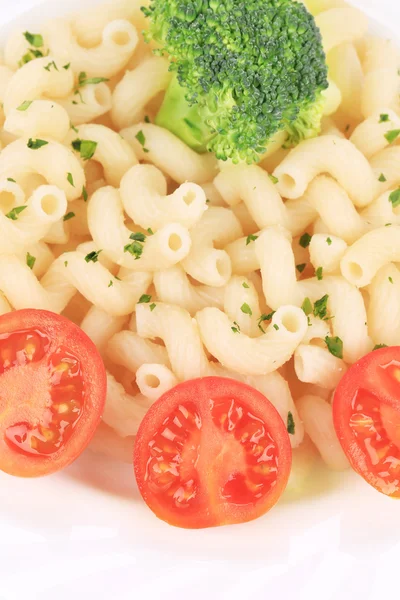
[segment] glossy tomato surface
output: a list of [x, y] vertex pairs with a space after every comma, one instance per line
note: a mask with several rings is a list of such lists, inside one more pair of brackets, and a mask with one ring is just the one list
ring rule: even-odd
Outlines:
[[166, 393], [151, 407], [140, 426], [135, 445], [134, 458], [135, 473], [140, 491], [147, 504], [158, 517], [173, 525], [188, 528], [199, 528], [250, 521], [266, 513], [277, 501], [286, 487], [291, 467], [291, 446], [286, 427], [273, 405], [260, 393], [249, 386], [233, 380], [219, 377], [209, 377], [193, 380], [180, 384]]
[[12, 475], [31, 477], [52, 473], [71, 463], [82, 451], [92, 438], [103, 412], [106, 393], [106, 377], [103, 362], [95, 346], [82, 330], [67, 319], [56, 314], [45, 311], [28, 309], [9, 313], [0, 317], [0, 469]]
[[379, 491], [389, 496], [400, 497], [400, 347], [389, 347], [373, 351], [364, 357], [347, 371], [336, 390], [333, 402], [334, 425], [341, 444], [352, 466], [365, 480]]

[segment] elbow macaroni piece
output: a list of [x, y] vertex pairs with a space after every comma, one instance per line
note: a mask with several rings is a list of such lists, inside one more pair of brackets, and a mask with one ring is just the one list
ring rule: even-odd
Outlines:
[[303, 195], [311, 181], [318, 175], [328, 173], [345, 189], [354, 204], [358, 207], [364, 207], [372, 202], [375, 183], [374, 175], [368, 161], [355, 147], [352, 143], [345, 139], [341, 139], [336, 136], [320, 136], [322, 137], [307, 140], [302, 142], [294, 149], [289, 154], [275, 170], [274, 174], [278, 179], [276, 186], [282, 196], [291, 199], [296, 199]]
[[310, 257], [311, 262], [315, 269], [322, 268], [324, 273], [340, 273], [340, 262], [348, 247], [345, 241], [338, 237], [332, 236], [328, 236], [325, 234], [314, 234], [309, 245]]
[[398, 73], [399, 62], [400, 63], [398, 50], [395, 44], [391, 40], [370, 36], [367, 43], [363, 67], [364, 67], [365, 78], [362, 92], [361, 101], [362, 114], [367, 118], [382, 108], [386, 106], [398, 111], [400, 107], [399, 98], [399, 89], [400, 85]]
[[116, 364], [124, 367], [134, 374], [143, 364], [161, 364], [169, 368], [170, 364], [167, 351], [165, 347], [142, 338], [136, 332], [124, 330], [114, 335], [109, 341], [107, 347], [107, 356]]
[[[31, 47], [24, 34], [25, 30], [23, 29], [16, 29], [8, 35], [4, 47], [4, 64], [13, 72], [17, 70], [21, 65], [23, 57], [27, 54], [33, 59], [33, 55], [30, 53]], [[49, 53], [44, 39], [44, 45], [40, 49], [44, 57]]]
[[256, 338], [251, 338], [232, 329], [233, 325], [226, 314], [215, 308], [205, 308], [196, 315], [201, 337], [208, 351], [225, 367], [245, 375], [260, 375], [270, 373], [279, 368], [290, 359], [306, 332], [308, 325], [306, 316], [302, 310], [293, 306], [281, 306], [274, 314], [271, 324], [263, 336]]
[[344, 361], [332, 355], [327, 349], [314, 345], [310, 345], [300, 344], [294, 354], [294, 366], [297, 377], [300, 381], [317, 385], [323, 388], [332, 390], [336, 387], [347, 370], [347, 367]]
[[368, 320], [369, 332], [374, 343], [377, 344], [385, 344], [389, 346], [398, 346], [400, 343], [400, 305], [399, 301], [400, 293], [400, 274], [398, 268], [393, 264], [388, 264], [380, 269], [373, 279], [369, 287]]
[[167, 196], [167, 182], [163, 174], [155, 167], [151, 165], [138, 165], [131, 168], [122, 178], [120, 190], [123, 205], [126, 212], [136, 224], [146, 229], [150, 228], [155, 231], [170, 223], [178, 223], [189, 229], [195, 225], [201, 218], [207, 207], [205, 194], [201, 187], [192, 183], [184, 183], [175, 191]]
[[87, 123], [92, 120], [96, 119], [110, 111], [112, 106], [112, 96], [111, 91], [106, 82], [102, 82], [97, 84], [87, 84], [78, 89], [80, 94], [72, 93], [64, 98], [58, 99], [58, 103], [63, 107], [68, 114], [70, 121], [76, 126]]
[[225, 288], [224, 307], [224, 311], [230, 320], [236, 324], [239, 328], [240, 332], [250, 337], [255, 337], [260, 336], [261, 332], [258, 326], [258, 321], [260, 317], [261, 313], [258, 295], [254, 285], [249, 279], [243, 277], [235, 276], [230, 279]]
[[[42, 176], [48, 183], [61, 189], [69, 201], [74, 200], [80, 197], [82, 189], [85, 184], [85, 175], [79, 161], [70, 150], [58, 142], [50, 141], [39, 149], [28, 149], [27, 141], [21, 139], [12, 143], [3, 150], [0, 155], [0, 180], [11, 177], [18, 181], [33, 174]], [[68, 174], [72, 176], [73, 186], [68, 180]]]
[[231, 276], [231, 263], [228, 254], [223, 250], [213, 247], [216, 246], [223, 247], [243, 234], [242, 229], [238, 220], [230, 209], [219, 207], [210, 207], [203, 215], [200, 221], [190, 231], [192, 243], [191, 251], [182, 262], [182, 266], [189, 275], [198, 281], [209, 286], [221, 287], [225, 285]]
[[[90, 232], [97, 247], [102, 249], [106, 255], [116, 263], [134, 271], [157, 271], [161, 269], [166, 269], [182, 261], [189, 253], [191, 246], [191, 240], [188, 230], [181, 225], [172, 223], [163, 227], [153, 235], [147, 235], [144, 242], [133, 241], [129, 236], [133, 233], [125, 226], [122, 202], [118, 191], [110, 187], [103, 187], [96, 191], [91, 198], [88, 207], [88, 223]], [[142, 250], [141, 254], [130, 253], [130, 248], [135, 251], [135, 244]]]
[[394, 224], [400, 225], [400, 215], [398, 209], [390, 200], [391, 192], [393, 191], [389, 190], [377, 198], [374, 202], [361, 212], [361, 217], [365, 220], [367, 228], [373, 229], [385, 226], [389, 227]]
[[[400, 163], [400, 147], [398, 146], [393, 147], [391, 146], [378, 153], [371, 158], [370, 162], [374, 175], [374, 199], [386, 191], [395, 187], [400, 183], [400, 171], [399, 167]], [[381, 175], [384, 174], [384, 181], [382, 181]]]
[[166, 347], [173, 372], [180, 381], [208, 375], [209, 371], [208, 361], [202, 344], [196, 322], [186, 311], [176, 306], [167, 305], [162, 303], [157, 303], [153, 311], [148, 304], [139, 304], [136, 308], [136, 319], [137, 331], [140, 336], [146, 338], [161, 338]]
[[[357, 126], [350, 137], [350, 141], [369, 159], [379, 152], [385, 149], [390, 144], [385, 135], [392, 130], [396, 130], [400, 128], [400, 118], [393, 110], [386, 108], [381, 108], [374, 113]], [[383, 114], [388, 115], [388, 120], [382, 121], [380, 116]]]
[[179, 383], [173, 372], [164, 365], [158, 364], [144, 364], [136, 371], [136, 382], [141, 393], [147, 398], [154, 401], [161, 397], [166, 392]]
[[340, 91], [341, 100], [340, 103], [340, 111], [351, 119], [360, 120], [361, 112], [360, 102], [364, 79], [363, 69], [355, 47], [352, 43], [345, 43], [339, 45], [330, 52], [328, 57], [329, 75], [334, 81]]
[[135, 28], [129, 21], [122, 19], [115, 20], [107, 23], [103, 29], [101, 43], [94, 47], [88, 48], [80, 46], [73, 31], [72, 25], [67, 19], [53, 19], [46, 24], [44, 34], [52, 55], [63, 65], [71, 62], [71, 70], [75, 72], [85, 72], [88, 77], [103, 77], [108, 78], [118, 73], [126, 65], [133, 54], [139, 39]]
[[48, 100], [34, 100], [27, 110], [21, 111], [16, 108], [9, 111], [4, 125], [4, 129], [18, 137], [31, 138], [50, 138], [61, 143], [65, 139], [70, 129], [70, 120], [67, 112], [58, 103]]
[[80, 325], [80, 327], [94, 343], [102, 355], [110, 339], [116, 334], [122, 330], [126, 323], [128, 317], [122, 316], [112, 316], [95, 306], [92, 306], [84, 318]]
[[161, 57], [154, 56], [142, 61], [133, 71], [127, 71], [122, 79], [115, 88], [112, 97], [112, 107], [111, 116], [114, 124], [119, 130], [131, 126], [139, 119], [141, 112], [151, 99], [159, 93], [167, 88], [171, 78], [171, 74], [169, 70], [169, 61]]
[[[140, 123], [121, 131], [121, 135], [125, 138], [134, 150], [139, 160], [145, 160], [150, 162], [178, 183], [182, 184], [188, 181], [198, 184], [208, 183], [215, 177], [217, 170], [217, 162], [214, 156], [208, 153], [200, 155], [167, 130], [152, 124]], [[137, 136], [141, 131], [144, 137], [144, 146], [138, 141]]]

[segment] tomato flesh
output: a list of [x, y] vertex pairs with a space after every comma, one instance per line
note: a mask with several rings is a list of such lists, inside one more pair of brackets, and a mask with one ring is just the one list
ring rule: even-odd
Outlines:
[[[90, 440], [100, 419], [105, 399], [105, 371], [96, 348], [82, 331], [64, 318], [44, 311], [25, 310], [0, 317], [0, 468], [10, 474], [28, 476], [42, 475], [57, 470], [72, 461]], [[93, 373], [88, 377], [88, 368], [93, 368]], [[97, 382], [92, 381], [93, 375], [98, 376]], [[91, 365], [85, 363], [85, 359], [91, 359]]]
[[335, 393], [333, 406], [335, 427], [342, 446], [352, 466], [369, 483], [382, 493], [394, 497], [400, 497], [400, 348], [385, 348], [373, 352], [362, 359], [348, 371], [339, 385]]
[[278, 500], [286, 485], [291, 465], [291, 447], [286, 428], [278, 413], [265, 397], [248, 386], [225, 378], [210, 377], [186, 382], [169, 391], [153, 405], [142, 423], [137, 436], [134, 459], [136, 476], [141, 493], [150, 507], [159, 517], [176, 526], [196, 528], [248, 521], [265, 513]]

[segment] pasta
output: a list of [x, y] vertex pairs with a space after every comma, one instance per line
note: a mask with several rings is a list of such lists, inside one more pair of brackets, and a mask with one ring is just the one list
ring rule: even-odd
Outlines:
[[27, 110], [21, 111], [16, 108], [9, 111], [4, 124], [4, 129], [18, 137], [37, 138], [48, 137], [55, 141], [62, 142], [66, 137], [70, 129], [70, 119], [68, 113], [64, 110], [60, 104], [47, 100], [36, 100], [31, 104]]
[[63, 98], [58, 98], [58, 104], [64, 108], [68, 115], [71, 122], [76, 126], [87, 123], [108, 113], [112, 106], [112, 96], [111, 91], [107, 83], [102, 82], [95, 84], [87, 84], [81, 87], [78, 94], [74, 92]]

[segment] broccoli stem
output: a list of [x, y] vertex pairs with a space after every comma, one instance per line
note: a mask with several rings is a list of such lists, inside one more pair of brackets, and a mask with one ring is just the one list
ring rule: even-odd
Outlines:
[[213, 135], [200, 115], [197, 104], [190, 106], [185, 98], [186, 92], [185, 88], [181, 87], [175, 74], [166, 92], [163, 103], [155, 119], [156, 124], [167, 129], [173, 133], [199, 154], [207, 152], [207, 143], [212, 139]]

